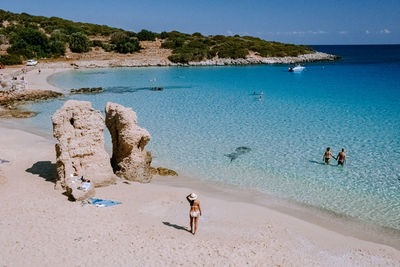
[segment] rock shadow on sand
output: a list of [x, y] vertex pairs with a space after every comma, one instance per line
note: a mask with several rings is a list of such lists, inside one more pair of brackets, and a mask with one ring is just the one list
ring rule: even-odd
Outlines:
[[31, 167], [25, 170], [25, 171], [33, 174], [38, 175], [46, 180], [46, 181], [54, 183], [56, 182], [56, 164], [51, 162], [52, 161], [39, 161], [35, 163]]
[[181, 230], [186, 231], [190, 233], [190, 230], [185, 227], [179, 225], [173, 224], [169, 222], [162, 222], [164, 225], [172, 227], [178, 230]]

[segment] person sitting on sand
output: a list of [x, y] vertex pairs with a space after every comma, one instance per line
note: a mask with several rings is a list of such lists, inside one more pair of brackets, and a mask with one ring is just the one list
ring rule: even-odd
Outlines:
[[[197, 225], [199, 216], [203, 215], [202, 214], [200, 206], [200, 202], [197, 199], [197, 195], [194, 193], [190, 193], [186, 198], [190, 204], [190, 214], [189, 212], [190, 221], [191, 233], [194, 235], [196, 233], [197, 229]], [[194, 222], [194, 228], [193, 225], [193, 220]]]
[[329, 164], [330, 163], [330, 159], [333, 158], [336, 160], [336, 159], [332, 154], [330, 151], [330, 147], [328, 147], [325, 152], [324, 155], [323, 159], [325, 163], [325, 164]]
[[344, 150], [344, 148], [342, 148], [341, 153], [340, 151], [337, 157], [338, 162], [338, 166], [339, 165], [343, 166], [346, 160], [346, 154]]

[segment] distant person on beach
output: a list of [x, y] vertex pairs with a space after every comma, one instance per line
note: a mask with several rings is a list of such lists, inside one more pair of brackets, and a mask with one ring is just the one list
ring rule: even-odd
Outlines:
[[343, 166], [346, 161], [346, 154], [344, 150], [344, 148], [342, 148], [341, 152], [339, 152], [338, 156], [337, 154], [338, 165], [342, 165]]
[[[190, 211], [189, 215], [190, 219], [190, 223], [191, 233], [194, 235], [196, 233], [197, 229], [197, 225], [199, 216], [203, 215], [202, 214], [200, 206], [200, 202], [197, 199], [197, 195], [194, 193], [190, 193], [186, 198], [190, 204]], [[194, 227], [193, 225], [194, 222]]]
[[323, 161], [324, 159], [325, 164], [329, 164], [330, 163], [330, 159], [332, 158], [336, 159], [332, 154], [330, 151], [330, 147], [328, 147], [325, 152], [324, 154]]

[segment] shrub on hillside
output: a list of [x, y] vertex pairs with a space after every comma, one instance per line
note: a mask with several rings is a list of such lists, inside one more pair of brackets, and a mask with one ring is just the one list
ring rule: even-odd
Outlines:
[[50, 40], [49, 45], [49, 47], [51, 54], [52, 57], [57, 57], [65, 55], [66, 49], [66, 43], [62, 41], [58, 40]]
[[72, 52], [80, 53], [84, 52], [88, 52], [90, 47], [88, 38], [85, 34], [81, 32], [79, 32], [71, 34], [69, 41], [69, 46]]
[[154, 41], [156, 37], [156, 33], [143, 29], [141, 31], [136, 34], [138, 39], [141, 41]]
[[10, 40], [11, 46], [6, 50], [10, 54], [14, 54], [23, 56], [25, 58], [34, 58], [49, 57], [51, 54], [49, 43], [49, 38], [44, 34], [37, 29], [29, 27], [20, 27], [15, 28], [15, 30], [10, 36]]
[[117, 52], [120, 53], [132, 53], [140, 50], [140, 45], [138, 39], [134, 37], [130, 39], [129, 35], [124, 32], [116, 32], [111, 35], [111, 39], [110, 41], [112, 45], [112, 49]]
[[161, 31], [160, 37], [161, 39], [165, 39], [169, 37], [169, 34], [167, 32], [163, 31], [162, 33]]
[[125, 42], [122, 42], [115, 45], [114, 50], [119, 53], [133, 53], [140, 50], [140, 45], [138, 40], [136, 39], [130, 39]]
[[104, 45], [102, 41], [98, 40], [94, 40], [90, 42], [90, 46], [93, 47], [103, 47]]
[[22, 64], [22, 60], [20, 56], [19, 55], [15, 55], [11, 54], [12, 55], [6, 55], [0, 56], [0, 63], [4, 64], [5, 65], [17, 65]]

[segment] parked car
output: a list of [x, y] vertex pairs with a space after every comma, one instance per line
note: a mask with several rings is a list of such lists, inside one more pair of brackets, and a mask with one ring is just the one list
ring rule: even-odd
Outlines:
[[26, 65], [29, 66], [35, 66], [39, 63], [37, 61], [33, 59], [30, 59], [28, 60]]

